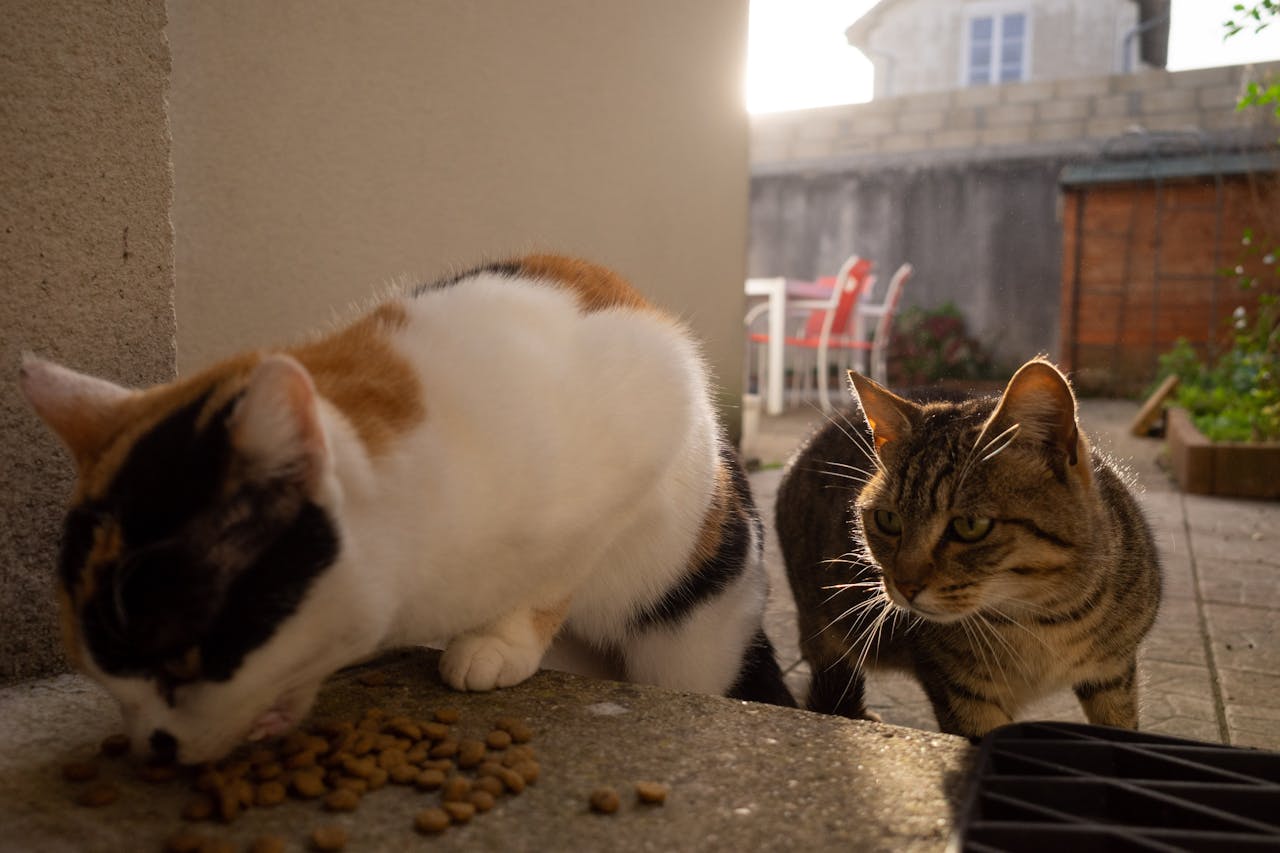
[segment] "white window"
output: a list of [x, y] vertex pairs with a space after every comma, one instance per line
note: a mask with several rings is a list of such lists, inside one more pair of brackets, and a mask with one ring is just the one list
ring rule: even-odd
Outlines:
[[1029, 15], [1025, 10], [976, 10], [966, 18], [965, 60], [962, 83], [969, 86], [1016, 82], [1028, 79]]

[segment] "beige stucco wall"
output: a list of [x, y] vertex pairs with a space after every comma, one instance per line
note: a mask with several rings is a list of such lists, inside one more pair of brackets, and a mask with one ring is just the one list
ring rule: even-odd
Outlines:
[[149, 384], [171, 378], [174, 370], [169, 150], [163, 100], [170, 58], [163, 36], [164, 0], [120, 0], [116, 2], [13, 0], [6, 3], [0, 32], [0, 300], [0, 560], [0, 682], [63, 668], [54, 609], [54, 564], [63, 506], [71, 491], [71, 462], [22, 401], [15, 383], [23, 349], [129, 384]]
[[588, 0], [507, 0], [486, 3], [306, 0], [207, 2], [171, 0], [169, 34], [174, 60], [172, 94], [179, 370], [189, 371], [230, 352], [314, 328], [340, 307], [400, 275], [426, 280], [478, 261], [536, 248], [578, 252], [624, 271], [644, 292], [686, 317], [705, 340], [720, 381], [736, 400], [741, 374], [741, 319], [747, 191], [747, 125], [742, 92], [747, 13], [744, 0], [631, 2]]

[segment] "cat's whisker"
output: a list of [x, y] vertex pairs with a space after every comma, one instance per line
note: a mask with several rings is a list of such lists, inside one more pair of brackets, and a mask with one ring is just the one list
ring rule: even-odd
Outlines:
[[[982, 452], [986, 455], [982, 455], [979, 462], [985, 462], [996, 456], [1009, 446], [1016, 437], [1021, 428], [1021, 424], [1016, 423], [989, 442]], [[998, 443], [1000, 443], [993, 449], [987, 450]]]
[[838, 462], [831, 460], [822, 460], [822, 464], [832, 466], [849, 469], [868, 474], [873, 473], [862, 467], [851, 464]]
[[896, 609], [886, 595], [870, 599], [865, 603], [889, 605], [880, 611], [874, 619], [853, 643], [849, 644], [845, 652], [830, 665], [834, 666], [848, 657], [855, 647], [861, 644], [862, 650], [850, 676], [849, 680], [836, 703], [838, 708], [841, 705], [855, 682], [865, 670], [865, 662], [872, 642], [874, 639], [878, 653], [880, 634], [886, 620]]
[[805, 471], [809, 471], [810, 474], [817, 474], [821, 476], [834, 476], [843, 480], [849, 480], [860, 485], [867, 484], [868, 475], [862, 475], [850, 474], [845, 471], [828, 471], [824, 470], [819, 467], [806, 467]]
[[876, 623], [883, 614], [881, 613], [872, 618], [870, 623], [865, 626], [853, 643], [849, 643], [849, 639], [859, 627], [863, 626], [866, 618], [875, 607], [890, 604], [886, 596], [873, 596], [849, 608], [834, 620], [829, 627], [834, 626], [836, 622], [854, 615], [860, 610], [868, 611], [858, 615], [858, 618], [852, 620], [849, 628], [845, 633], [842, 641], [847, 647], [845, 652], [837, 660], [841, 660], [849, 655], [869, 631], [874, 629]]
[[850, 421], [845, 411], [841, 410], [839, 414], [843, 424], [837, 421], [835, 417], [828, 413], [822, 413], [825, 419], [843, 434], [852, 443], [860, 448], [872, 462], [879, 471], [884, 471], [883, 465], [878, 456], [870, 439], [864, 434], [864, 430]]
[[870, 457], [878, 469], [884, 470], [875, 450], [873, 439], [868, 436], [865, 421], [861, 424], [856, 424], [851, 421], [848, 416], [849, 409], [842, 409], [840, 415], [842, 420], [857, 437], [858, 446]]
[[[998, 672], [1005, 682], [1006, 690], [1010, 689], [1007, 675], [1003, 668], [998, 666], [999, 656], [994, 648], [988, 645], [979, 629], [978, 624], [967, 618], [959, 623], [964, 630], [972, 648], [977, 654], [981, 662], [982, 668], [986, 673], [989, 680], [993, 683]], [[988, 651], [991, 651], [992, 659], [988, 659]]]
[[1018, 662], [1022, 662], [1023, 656], [1020, 650], [999, 632], [999, 630], [980, 610], [973, 615], [983, 627], [989, 632], [991, 636], [1001, 644]]
[[975, 633], [982, 637], [991, 653], [1000, 677], [1004, 684], [1007, 695], [1012, 696], [1013, 692], [1009, 679], [1009, 667], [1001, 665], [1004, 658], [993, 641], [999, 641], [1007, 648], [1016, 662], [1022, 663], [1022, 654], [1005, 640], [987, 620], [979, 613], [974, 613], [976, 618], [974, 622]]
[[858, 659], [857, 666], [858, 670], [864, 670], [865, 664], [874, 641], [878, 654], [882, 629], [892, 613], [893, 607], [888, 607], [881, 610], [872, 626], [874, 629], [862, 643], [862, 649]]
[[862, 581], [847, 583], [828, 585], [819, 587], [824, 590], [832, 590], [841, 591], [855, 589], [874, 589], [881, 586], [881, 581]]
[[[820, 632], [829, 630], [834, 627], [839, 622], [855, 615], [860, 610], [865, 610], [881, 603], [879, 599], [874, 597], [859, 602], [851, 606], [831, 620]], [[856, 630], [859, 623], [856, 618], [845, 635], [845, 639]]]
[[1024, 632], [1048, 651], [1052, 652], [1053, 648], [1038, 634], [1025, 625], [1014, 616], [1003, 611], [997, 608], [991, 608], [993, 612], [1008, 620], [1008, 624], [1013, 625]]
[[986, 433], [986, 425], [982, 430], [975, 441], [958, 478], [955, 491], [959, 491], [969, 473], [977, 465], [987, 461], [996, 456], [1010, 445], [1020, 430], [1021, 425], [1016, 423], [1005, 430], [979, 447]]
[[839, 585], [824, 587], [821, 588], [825, 590], [829, 589], [832, 590], [831, 594], [826, 597], [821, 604], [825, 605], [832, 601], [842, 592], [847, 592], [855, 587], [851, 584], [846, 585]]
[[860, 610], [872, 611], [876, 606], [881, 606], [888, 602], [886, 599], [882, 599], [878, 597], [873, 597], [852, 606], [843, 613], [840, 618], [845, 618], [855, 614]]
[[[824, 461], [823, 465], [838, 467], [861, 475], [864, 482], [868, 480], [875, 474], [875, 470], [869, 470], [863, 467], [847, 464], [828, 461]], [[830, 471], [824, 473], [835, 475], [844, 472]]]

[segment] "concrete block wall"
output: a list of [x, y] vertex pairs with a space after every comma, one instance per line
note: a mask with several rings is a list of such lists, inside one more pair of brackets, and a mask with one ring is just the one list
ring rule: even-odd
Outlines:
[[1272, 147], [1280, 133], [1272, 108], [1237, 110], [1233, 106], [1247, 83], [1280, 77], [1280, 63], [1173, 72], [1160, 71], [965, 89], [819, 109], [752, 117], [752, 182], [748, 265], [749, 275], [809, 278], [832, 274], [851, 252], [872, 259], [883, 279], [904, 260], [916, 266], [903, 303], [931, 308], [952, 302], [964, 312], [970, 330], [1006, 365], [1040, 353], [1059, 354], [1062, 239], [1060, 176], [1065, 165], [1117, 157]]
[[164, 103], [169, 66], [164, 0], [123, 0], [119, 2], [14, 0], [5, 4], [5, 24], [0, 30], [0, 218], [0, 484], [0, 683], [64, 669], [54, 605], [54, 572], [61, 517], [73, 485], [73, 468], [66, 454], [26, 405], [16, 386], [21, 351], [30, 351], [125, 384], [147, 385], [173, 378], [175, 365], [169, 136]]
[[1133, 74], [969, 88], [811, 110], [755, 115], [752, 120], [752, 165], [757, 169], [781, 168], [784, 164], [862, 161], [908, 154], [950, 154], [963, 157], [1004, 156], [1012, 146], [1026, 153], [1073, 144], [1093, 147], [1132, 131], [1211, 133], [1247, 145], [1273, 138], [1276, 125], [1271, 112], [1265, 109], [1234, 111], [1234, 104], [1248, 82], [1280, 79], [1280, 62], [1173, 72], [1150, 70]]

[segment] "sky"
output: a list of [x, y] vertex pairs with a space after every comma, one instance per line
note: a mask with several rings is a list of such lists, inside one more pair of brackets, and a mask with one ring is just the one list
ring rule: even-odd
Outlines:
[[[874, 5], [877, 0], [750, 0], [750, 16], [746, 94], [748, 110], [754, 113], [866, 101], [871, 99], [871, 63], [845, 41], [844, 29]], [[1168, 65], [1170, 71], [1280, 59], [1280, 17], [1259, 35], [1248, 28], [1224, 42], [1222, 22], [1234, 17], [1233, 5], [1246, 0], [1173, 0]]]

